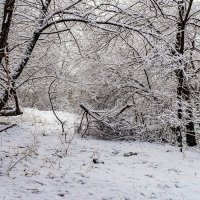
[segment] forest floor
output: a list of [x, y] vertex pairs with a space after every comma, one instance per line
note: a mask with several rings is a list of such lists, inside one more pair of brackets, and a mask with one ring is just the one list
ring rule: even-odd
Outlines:
[[[0, 200], [14, 200], [18, 199], [29, 200], [137, 200], [155, 199], [162, 200], [200, 200], [200, 149], [196, 148], [184, 148], [182, 153], [177, 147], [166, 144], [161, 144], [138, 142], [124, 142], [95, 140], [90, 138], [85, 139], [73, 134], [73, 128], [78, 119], [76, 115], [68, 113], [58, 113], [61, 118], [66, 120], [68, 129], [67, 143], [64, 142], [64, 137], [61, 133], [61, 128], [52, 113], [47, 111], [43, 112], [31, 109], [26, 109], [24, 115], [18, 117], [4, 119], [4, 121], [17, 125], [9, 129], [0, 133]], [[0, 130], [1, 130], [10, 125], [1, 125]]]

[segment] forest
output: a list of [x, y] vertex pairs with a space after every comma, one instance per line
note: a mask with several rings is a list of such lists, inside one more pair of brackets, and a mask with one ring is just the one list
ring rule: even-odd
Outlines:
[[200, 193], [198, 186], [200, 178], [200, 153], [199, 149], [200, 129], [200, 1], [196, 0], [0, 0], [0, 145], [0, 199], [38, 199], [100, 200], [121, 199], [125, 200], [144, 199], [185, 199], [194, 200], [199, 199]]

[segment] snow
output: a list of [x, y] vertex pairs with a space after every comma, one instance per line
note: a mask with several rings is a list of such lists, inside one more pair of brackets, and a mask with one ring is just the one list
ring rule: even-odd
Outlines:
[[[73, 131], [74, 124], [77, 124], [79, 119], [75, 114], [58, 112], [59, 117], [66, 121], [68, 143], [64, 143], [64, 137], [61, 133], [61, 127], [51, 112], [47, 111], [41, 111], [30, 109], [25, 109], [24, 115], [14, 118], [4, 119], [4, 121], [11, 121], [17, 125], [5, 131], [0, 133], [0, 199], [5, 200], [13, 200], [17, 199], [28, 200], [59, 200], [61, 199], [74, 200], [143, 200], [148, 199], [171, 200], [199, 200], [200, 194], [200, 153], [198, 148], [184, 148], [182, 153], [177, 147], [166, 144], [161, 144], [138, 142], [123, 142], [96, 140], [90, 138], [84, 139], [74, 134]], [[0, 130], [6, 127], [8, 125], [1, 125]], [[92, 162], [94, 158], [97, 163]]]

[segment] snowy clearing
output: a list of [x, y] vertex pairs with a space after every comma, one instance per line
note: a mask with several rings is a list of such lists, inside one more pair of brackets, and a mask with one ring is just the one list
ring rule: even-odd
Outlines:
[[[77, 116], [69, 113], [59, 113], [60, 116], [68, 122], [68, 143], [64, 143], [64, 136], [61, 136], [60, 126], [51, 112], [42, 112], [31, 109], [26, 109], [24, 115], [16, 118], [11, 118], [7, 121], [13, 120], [12, 124], [16, 123], [17, 125], [7, 130], [0, 133], [0, 160], [0, 200], [13, 200], [17, 199], [30, 200], [49, 200], [53, 199], [82, 200], [124, 200], [145, 199], [200, 200], [200, 154], [197, 148], [185, 149], [182, 154], [178, 148], [165, 144], [155, 144], [136, 142], [125, 142], [105, 141], [90, 139], [83, 139], [73, 134], [73, 129], [74, 123], [77, 119]], [[6, 127], [8, 125], [1, 125], [0, 130]]]

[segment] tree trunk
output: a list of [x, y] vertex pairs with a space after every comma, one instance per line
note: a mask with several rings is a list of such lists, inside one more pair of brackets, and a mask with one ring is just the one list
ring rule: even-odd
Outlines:
[[[0, 35], [0, 65], [4, 65], [2, 64], [4, 58], [6, 63], [7, 62], [8, 56], [7, 48], [8, 44], [8, 37], [10, 29], [10, 25], [11, 25], [12, 18], [15, 2], [15, 0], [7, 0], [5, 1], [2, 25]], [[2, 110], [2, 109], [5, 105], [8, 100], [9, 96], [9, 87], [7, 84], [1, 93], [0, 106], [0, 110]]]
[[[184, 71], [185, 69], [186, 71], [186, 66], [184, 66], [184, 69], [180, 69], [176, 70], [176, 74], [178, 82], [177, 91], [178, 107], [179, 105], [178, 112], [178, 117], [181, 122], [183, 119], [183, 107], [182, 103], [185, 102], [187, 107], [186, 106], [185, 112], [186, 117], [185, 115], [186, 124], [185, 126], [186, 130], [186, 141], [189, 147], [190, 146], [194, 146], [197, 144], [196, 141], [194, 123], [192, 120], [193, 116], [192, 110], [189, 105], [190, 105], [191, 96], [190, 91], [190, 87], [186, 77], [185, 76]], [[185, 30], [187, 19], [186, 17], [184, 20], [185, 5], [184, 7], [183, 1], [179, 1], [179, 12], [178, 31], [176, 37], [176, 44], [175, 48], [177, 52], [180, 56], [184, 54], [185, 36]], [[179, 141], [180, 142], [182, 147], [182, 139], [181, 126], [177, 126], [177, 133]], [[179, 64], [180, 62], [180, 65], [185, 65], [181, 59], [180, 58]], [[191, 1], [188, 9], [191, 9], [192, 1]], [[189, 10], [187, 10], [187, 12], [186, 16], [188, 17]]]
[[2, 64], [2, 60], [5, 56], [8, 38], [9, 30], [10, 32], [10, 27], [12, 19], [13, 12], [15, 3], [15, 0], [6, 0], [4, 8], [3, 19], [0, 35], [0, 64]]

